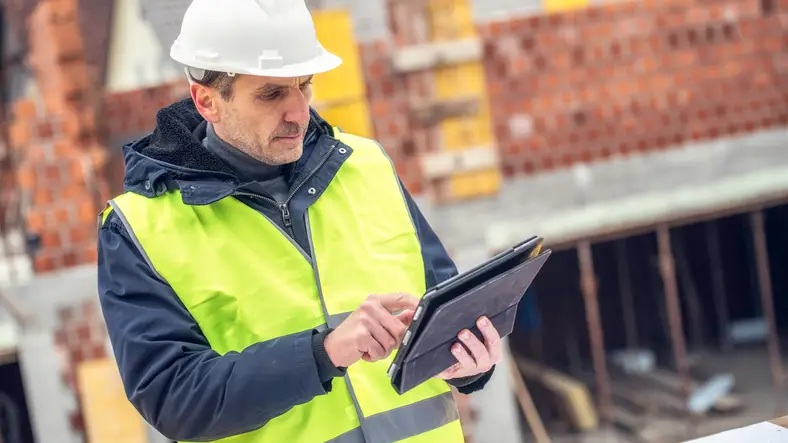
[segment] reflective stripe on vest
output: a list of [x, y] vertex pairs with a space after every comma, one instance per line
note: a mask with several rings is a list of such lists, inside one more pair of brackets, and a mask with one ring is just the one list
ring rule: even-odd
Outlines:
[[[306, 219], [313, 260], [306, 257], [295, 243], [261, 213], [231, 197], [203, 206], [186, 206], [177, 190], [151, 199], [127, 192], [110, 202], [151, 267], [173, 288], [202, 330], [214, 350], [220, 354], [242, 350], [255, 343], [316, 328], [335, 327], [370, 294], [404, 292], [419, 295], [425, 292], [425, 276], [419, 241], [391, 162], [376, 142], [344, 133], [337, 136], [349, 148], [346, 161], [323, 193], [308, 210]], [[448, 384], [434, 379], [400, 396], [392, 388], [386, 374], [393, 356], [376, 363], [360, 361], [349, 368], [346, 377], [334, 379], [331, 392], [294, 407], [255, 431], [226, 440], [234, 442], [294, 442], [379, 443], [399, 441], [411, 442], [463, 442], [463, 434]]]

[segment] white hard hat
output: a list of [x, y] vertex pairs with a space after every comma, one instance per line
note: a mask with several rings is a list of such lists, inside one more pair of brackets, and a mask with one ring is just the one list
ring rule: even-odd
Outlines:
[[171, 58], [187, 67], [187, 72], [207, 70], [238, 74], [275, 77], [301, 77], [329, 71], [339, 66], [343, 62], [339, 57], [325, 50], [317, 39], [314, 22], [304, 0], [193, 0], [184, 16], [180, 34], [171, 48]]

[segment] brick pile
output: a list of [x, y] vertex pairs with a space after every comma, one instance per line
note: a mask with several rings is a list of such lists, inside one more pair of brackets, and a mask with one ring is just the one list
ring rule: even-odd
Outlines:
[[40, 2], [30, 17], [29, 38], [30, 47], [29, 60], [39, 93], [36, 99], [24, 99], [13, 104], [9, 136], [14, 156], [17, 160], [17, 184], [21, 192], [27, 233], [40, 239], [40, 249], [34, 254], [34, 270], [40, 274], [67, 267], [96, 262], [95, 236], [96, 216], [107, 194], [103, 171], [106, 155], [97, 138], [95, 76], [85, 63], [83, 46], [78, 24], [76, 0], [51, 0]]
[[62, 308], [58, 312], [59, 327], [55, 332], [55, 344], [63, 353], [63, 382], [73, 393], [77, 408], [71, 412], [69, 418], [73, 429], [81, 433], [85, 433], [85, 425], [79, 404], [80, 394], [80, 389], [77, 377], [77, 369], [80, 363], [88, 361], [107, 357], [106, 330], [98, 303], [94, 300], [87, 300], [79, 304]]
[[485, 62], [496, 133], [506, 175], [529, 174], [609, 157], [655, 151], [688, 142], [751, 132], [788, 123], [788, 0], [650, 0], [635, 2], [620, 2], [576, 11], [489, 23], [479, 29], [485, 40]]

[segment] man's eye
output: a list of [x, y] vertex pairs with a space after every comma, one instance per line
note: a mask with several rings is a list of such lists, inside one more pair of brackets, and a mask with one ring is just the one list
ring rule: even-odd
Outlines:
[[259, 98], [264, 101], [271, 101], [275, 100], [280, 99], [283, 95], [281, 91], [277, 91], [271, 93], [260, 96]]
[[301, 89], [305, 89], [312, 85], [312, 81], [311, 80], [305, 83], [301, 84]]

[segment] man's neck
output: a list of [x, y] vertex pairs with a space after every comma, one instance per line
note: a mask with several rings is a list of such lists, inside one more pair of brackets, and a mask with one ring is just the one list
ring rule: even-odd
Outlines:
[[208, 123], [206, 131], [206, 136], [202, 143], [207, 150], [216, 156], [226, 164], [236, 175], [241, 182], [264, 181], [271, 180], [280, 177], [285, 173], [283, 167], [269, 165], [250, 156], [224, 140], [216, 133], [212, 124]]

